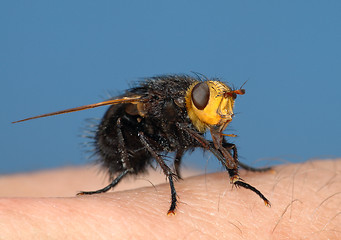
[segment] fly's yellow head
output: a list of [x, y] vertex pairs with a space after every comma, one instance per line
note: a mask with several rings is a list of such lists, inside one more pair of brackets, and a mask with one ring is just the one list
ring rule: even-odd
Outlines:
[[189, 118], [190, 118], [194, 126], [201, 132], [205, 132], [208, 128], [212, 129], [213, 128], [221, 132], [222, 132], [231, 121], [233, 116], [233, 112], [234, 102], [236, 98], [237, 94], [244, 94], [245, 90], [243, 89], [233, 90], [225, 84], [219, 81], [205, 81], [201, 82], [196, 82], [192, 84], [189, 88], [186, 93], [186, 106]]

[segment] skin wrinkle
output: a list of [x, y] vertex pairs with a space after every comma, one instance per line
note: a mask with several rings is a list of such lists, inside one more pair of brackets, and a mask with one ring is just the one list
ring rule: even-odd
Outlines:
[[[183, 240], [190, 239], [197, 239], [198, 236], [194, 234], [200, 234], [201, 237], [203, 234], [200, 230], [196, 229], [194, 230], [193, 230], [189, 232], [184, 236]], [[210, 236], [206, 236], [209, 237], [212, 239]]]
[[192, 223], [192, 227], [193, 227], [198, 230], [202, 233], [205, 234], [209, 234], [210, 232], [209, 228], [210, 229], [212, 229], [213, 225], [209, 220], [208, 222], [208, 218], [203, 219], [203, 218], [199, 217], [202, 215], [200, 214], [190, 214], [191, 221]]
[[[311, 189], [312, 191], [317, 188], [313, 187]], [[319, 182], [315, 182], [317, 183]], [[316, 185], [318, 184], [314, 184]], [[334, 193], [333, 195], [335, 195]], [[325, 200], [327, 200], [326, 198]], [[313, 180], [314, 182], [314, 179]], [[321, 204], [320, 203], [320, 205], [321, 205]], [[316, 209], [315, 208], [315, 210], [316, 210]]]
[[[192, 210], [188, 213], [190, 217], [190, 219], [194, 227], [203, 234], [207, 233], [208, 234], [210, 227], [208, 226], [216, 225], [215, 221], [209, 221], [210, 217], [214, 217], [215, 216], [211, 214], [212, 210], [211, 208], [204, 208], [202, 205], [202, 201], [209, 201], [210, 205], [214, 206], [216, 202], [212, 199], [207, 199], [207, 194], [209, 194], [205, 191], [202, 191], [202, 186], [205, 186], [206, 189], [212, 189], [212, 186], [208, 186], [210, 185], [205, 179], [203, 184], [197, 184], [194, 189], [193, 187], [192, 189], [184, 188], [179, 194], [189, 197], [188, 199], [183, 200], [183, 202], [188, 202], [189, 206]], [[202, 216], [207, 214], [208, 218], [201, 219], [200, 215], [201, 216]], [[194, 199], [196, 204], [192, 204]], [[199, 226], [201, 226], [206, 226], [203, 228]], [[180, 207], [181, 209], [181, 204]]]
[[[307, 169], [309, 170], [305, 170], [303, 173], [299, 174], [298, 173], [296, 170], [293, 175], [290, 175], [282, 178], [280, 177], [275, 177], [277, 178], [277, 182], [274, 185], [273, 191], [275, 191], [275, 186], [276, 186], [281, 183], [281, 181], [289, 180], [292, 179], [294, 180], [295, 178], [295, 176], [299, 175], [303, 175], [303, 174], [311, 172], [311, 170]], [[301, 186], [302, 189], [306, 188], [303, 186], [305, 185], [303, 180]], [[293, 194], [294, 190], [293, 192], [294, 187], [292, 187], [291, 190], [291, 194]], [[309, 182], [314, 181], [314, 179], [310, 179]], [[293, 180], [291, 185], [294, 185], [294, 182]], [[306, 178], [305, 176], [304, 180]]]
[[[71, 198], [49, 198], [27, 199], [18, 198], [14, 200], [0, 199], [0, 226], [6, 229], [6, 223], [16, 226], [21, 225], [20, 230], [30, 226], [30, 234], [37, 234], [34, 230], [41, 232], [51, 230], [49, 236], [63, 238], [67, 233], [68, 228], [63, 228], [63, 223], [73, 230], [81, 232], [76, 237], [90, 238], [84, 233], [90, 230], [97, 233], [97, 238], [115, 232], [130, 237], [138, 236], [142, 237], [149, 233], [153, 236], [166, 236], [173, 239], [177, 238], [184, 239], [188, 236], [212, 236], [216, 238], [249, 239], [263, 239], [260, 234], [267, 234], [267, 238], [282, 239], [284, 235], [289, 238], [295, 234], [298, 238], [317, 239], [326, 234], [332, 239], [336, 239], [340, 232], [340, 210], [332, 211], [336, 208], [340, 209], [339, 193], [340, 179], [338, 175], [335, 179], [339, 184], [332, 184], [315, 194], [322, 184], [326, 183], [333, 171], [324, 171], [330, 168], [335, 168], [335, 163], [327, 160], [312, 164], [307, 164], [295, 175], [294, 199], [299, 199], [304, 204], [293, 203], [292, 216], [290, 220], [288, 213], [290, 206], [284, 211], [291, 201], [292, 174], [298, 165], [284, 166], [288, 171], [281, 171], [282, 165], [276, 168], [276, 174], [248, 174], [247, 179], [242, 171], [241, 176], [262, 190], [272, 203], [272, 208], [266, 208], [258, 198], [246, 190], [240, 189], [231, 189], [225, 173], [207, 174], [206, 191], [204, 176], [192, 177], [175, 183], [181, 200], [176, 216], [166, 216], [164, 212], [170, 202], [169, 187], [167, 183], [156, 186], [157, 192], [153, 186], [127, 191], [116, 191], [99, 195]], [[283, 175], [279, 177], [278, 173], [290, 176], [280, 182], [273, 191], [274, 180], [283, 179]], [[280, 222], [271, 235], [271, 231], [280, 218]], [[319, 180], [319, 176], [325, 177], [323, 181]], [[43, 207], [50, 210], [41, 212]], [[311, 171], [311, 167], [315, 167], [317, 171]], [[31, 218], [30, 214], [34, 214], [33, 223]], [[46, 230], [40, 227], [47, 225]], [[85, 225], [77, 224], [85, 221]], [[130, 232], [123, 231], [126, 227]], [[314, 220], [307, 220], [314, 216]], [[9, 211], [8, 206], [13, 206]], [[63, 233], [57, 230], [63, 229]], [[18, 232], [18, 238], [22, 232]], [[21, 221], [27, 222], [22, 225]], [[137, 231], [138, 235], [133, 234]]]
[[[94, 210], [92, 210], [91, 206], [88, 206], [83, 213], [89, 221], [89, 223], [83, 228], [89, 228], [93, 230], [98, 236], [103, 235], [100, 231], [98, 231], [94, 220], [92, 219], [96, 219], [97, 222], [98, 220], [97, 221], [98, 218], [100, 222], [105, 222], [109, 220], [114, 220], [112, 219], [108, 219], [105, 217], [100, 213]], [[111, 226], [107, 225], [103, 225], [102, 228], [104, 229], [103, 232], [110, 232]]]
[[[68, 202], [65, 204], [63, 204], [63, 199], [57, 199], [56, 204], [55, 206], [53, 203], [55, 210], [60, 211], [59, 216], [60, 216], [57, 222], [64, 223], [62, 222], [67, 222], [67, 223], [70, 227], [74, 227], [79, 229], [79, 237], [84, 236], [83, 232], [90, 231], [96, 231], [96, 228], [93, 226], [92, 221], [92, 216], [95, 214], [91, 214], [91, 207], [88, 206], [87, 202], [81, 200], [78, 204], [77, 208], [75, 208]], [[85, 224], [81, 226], [77, 226], [77, 222], [81, 220], [81, 215], [86, 215], [87, 220]], [[61, 233], [56, 228], [53, 232], [53, 230], [49, 230], [50, 232]], [[53, 220], [54, 215], [51, 214], [51, 221], [49, 222], [53, 223], [54, 219]], [[84, 211], [80, 211], [80, 207], [85, 206], [83, 205], [87, 206], [82, 210]], [[65, 236], [67, 236], [67, 232], [64, 232]], [[53, 224], [49, 224], [49, 226], [53, 226]], [[64, 225], [60, 225], [63, 230], [62, 226]], [[48, 202], [47, 204], [52, 204]]]
[[[200, 209], [200, 214], [194, 213], [195, 216], [199, 216], [204, 214], [208, 215], [212, 215], [209, 213], [213, 210], [213, 213], [215, 209], [207, 209], [209, 210], [205, 212], [203, 208], [198, 208], [198, 207], [194, 206], [192, 207], [195, 209]], [[234, 224], [230, 221], [227, 222], [232, 223], [233, 227], [235, 229], [231, 229], [232, 233], [235, 230], [236, 226], [235, 224]], [[237, 206], [234, 206], [230, 205], [228, 206], [232, 208], [236, 207], [240, 207], [238, 205], [240, 204], [235, 204]], [[210, 205], [214, 206], [216, 203], [216, 201], [209, 201], [213, 203]], [[241, 230], [238, 226], [237, 228], [237, 232], [241, 233]], [[200, 204], [201, 201], [201, 199], [197, 199], [199, 200], [198, 203]], [[218, 196], [222, 194], [216, 193]], [[202, 224], [200, 225], [204, 225], [206, 226], [207, 224], [206, 222], [206, 224]], [[223, 213], [219, 213], [217, 210], [217, 213], [221, 214]], [[234, 203], [235, 202], [231, 203], [232, 204], [234, 204]], [[196, 198], [198, 197], [197, 195]], [[199, 204], [199, 207], [200, 207], [200, 206]]]
[[[114, 232], [118, 234], [125, 234], [127, 228], [129, 228], [130, 224], [130, 218], [119, 218], [121, 219], [114, 218], [110, 215], [109, 220], [106, 216], [105, 212], [107, 208], [106, 207], [106, 206], [111, 205], [111, 210], [117, 213], [124, 216], [125, 212], [121, 210], [119, 205], [117, 205], [117, 201], [114, 200], [116, 199], [111, 197], [112, 194], [107, 194], [110, 196], [106, 197], [105, 202], [100, 205], [104, 207], [99, 212], [97, 208], [93, 210], [92, 211], [92, 206], [96, 206], [96, 204], [88, 204], [88, 211], [92, 217], [89, 217], [86, 213], [83, 215], [86, 215], [88, 219], [92, 220], [91, 226], [92, 224], [98, 233], [99, 230], [96, 227], [98, 222], [108, 223], [109, 222], [111, 224], [106, 224], [101, 226], [101, 230], [100, 231], [104, 236], [105, 232], [106, 229], [108, 233], [113, 232]], [[120, 227], [119, 227], [121, 223], [124, 227], [125, 228]], [[101, 222], [100, 219], [104, 219]]]

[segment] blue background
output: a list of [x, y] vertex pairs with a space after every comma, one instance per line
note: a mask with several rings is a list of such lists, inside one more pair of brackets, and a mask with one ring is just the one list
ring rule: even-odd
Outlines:
[[[161, 74], [198, 72], [210, 77], [218, 77], [238, 87], [246, 81], [246, 95], [238, 97], [235, 110], [237, 114], [229, 128], [240, 137], [231, 140], [239, 147], [240, 157], [244, 162], [255, 165], [277, 164], [286, 161], [298, 162], [314, 158], [340, 157], [341, 79], [341, 1], [336, 1], [45, 1], [1, 1], [0, 6], [0, 98], [1, 102], [0, 135], [1, 164], [0, 173], [10, 173], [86, 163], [90, 162], [80, 143], [88, 141], [80, 137], [85, 118], [101, 118], [106, 107], [11, 125], [12, 121], [40, 114], [97, 102], [107, 98], [107, 93], [117, 94], [128, 88], [130, 83], [141, 78]], [[200, 151], [191, 156], [186, 156], [185, 165], [214, 170], [220, 169], [219, 163], [208, 153], [204, 157]]]

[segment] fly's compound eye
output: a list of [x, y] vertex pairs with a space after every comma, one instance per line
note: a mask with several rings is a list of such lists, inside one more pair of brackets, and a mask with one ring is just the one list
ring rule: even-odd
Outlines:
[[193, 102], [195, 106], [198, 110], [202, 110], [207, 106], [210, 96], [210, 91], [209, 87], [206, 82], [201, 82], [203, 83], [199, 83], [193, 88], [191, 96]]

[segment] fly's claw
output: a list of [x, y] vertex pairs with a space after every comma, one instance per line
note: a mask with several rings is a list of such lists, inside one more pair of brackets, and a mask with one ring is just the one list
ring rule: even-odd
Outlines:
[[169, 210], [167, 214], [169, 216], [175, 216], [176, 214], [175, 209], [173, 210]]
[[271, 204], [269, 200], [265, 199], [264, 202], [266, 206], [270, 208], [271, 206]]

